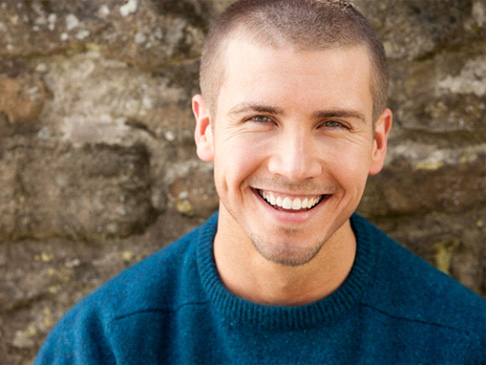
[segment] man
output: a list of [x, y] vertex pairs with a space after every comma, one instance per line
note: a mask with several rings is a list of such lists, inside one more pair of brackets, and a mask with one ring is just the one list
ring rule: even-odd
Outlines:
[[365, 19], [349, 3], [339, 0], [253, 0], [236, 2], [223, 13], [208, 35], [201, 62], [201, 94], [193, 97], [193, 108], [197, 123], [195, 133], [198, 156], [205, 161], [214, 161], [214, 178], [220, 201], [219, 214], [185, 237], [116, 277], [72, 309], [50, 334], [37, 359], [37, 363], [145, 363], [486, 363], [486, 302], [395, 243], [355, 213], [369, 175], [378, 173], [383, 166], [393, 114], [385, 106], [387, 87], [386, 63], [382, 45]]

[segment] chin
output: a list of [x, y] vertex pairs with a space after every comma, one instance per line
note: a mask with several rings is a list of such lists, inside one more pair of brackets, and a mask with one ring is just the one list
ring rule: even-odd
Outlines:
[[315, 240], [315, 242], [311, 243], [307, 240], [299, 240], [294, 237], [293, 239], [288, 238], [279, 240], [280, 241], [264, 239], [251, 234], [250, 238], [253, 245], [263, 258], [271, 262], [282, 265], [295, 267], [304, 265], [308, 263], [319, 253], [325, 242], [324, 238], [320, 240]]

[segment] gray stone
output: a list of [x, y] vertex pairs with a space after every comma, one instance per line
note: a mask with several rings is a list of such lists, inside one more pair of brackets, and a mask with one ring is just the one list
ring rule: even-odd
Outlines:
[[149, 177], [149, 160], [147, 152], [143, 146], [125, 148], [104, 146], [87, 146], [77, 149], [67, 145], [55, 146], [51, 143], [27, 144], [23, 140], [23, 144], [11, 144], [3, 148], [0, 163], [0, 171], [6, 172], [0, 180], [2, 195], [0, 205], [0, 236], [2, 240], [8, 239], [66, 237], [81, 239], [98, 239], [109, 237], [124, 236], [138, 232], [153, 221]]
[[475, 53], [450, 53], [440, 54], [433, 58], [419, 63], [407, 64], [393, 64], [392, 75], [393, 83], [390, 92], [390, 105], [395, 112], [395, 120], [399, 127], [409, 130], [421, 131], [446, 132], [466, 131], [473, 132], [486, 132], [486, 126], [484, 122], [486, 115], [486, 70], [484, 66], [486, 62], [486, 55], [484, 49], [486, 42], [482, 42], [481, 51], [478, 49]]
[[382, 37], [389, 58], [399, 60], [411, 60], [424, 59], [436, 52], [440, 52], [445, 48], [453, 48], [483, 39], [486, 32], [485, 22], [483, 21], [484, 7], [484, 0], [409, 0], [405, 1], [399, 0], [385, 0], [377, 3], [365, 0], [353, 0], [359, 9], [367, 16], [373, 26]]
[[438, 149], [431, 146], [410, 143], [396, 147], [390, 151], [388, 163], [380, 174], [370, 179], [360, 209], [368, 214], [379, 215], [404, 215], [417, 213], [446, 212], [456, 213], [486, 205], [486, 154], [483, 146], [459, 149]]
[[[132, 64], [163, 68], [182, 58], [189, 59], [197, 57], [204, 36], [203, 29], [207, 26], [203, 11], [212, 12], [204, 1], [137, 1], [131, 0], [125, 3], [113, 2], [109, 0], [95, 1], [63, 1], [51, 0], [47, 1], [35, 0], [27, 2], [6, 1], [0, 16], [0, 56], [15, 57], [43, 54], [49, 55], [70, 50], [97, 49], [110, 58], [116, 58]], [[147, 35], [146, 42], [136, 43], [135, 36], [141, 32]]]

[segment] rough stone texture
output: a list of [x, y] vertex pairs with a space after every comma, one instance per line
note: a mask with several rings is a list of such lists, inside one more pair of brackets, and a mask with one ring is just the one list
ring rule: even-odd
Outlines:
[[442, 213], [457, 213], [486, 206], [486, 144], [480, 144], [473, 147], [450, 149], [441, 149], [435, 146], [408, 142], [392, 148], [389, 154], [387, 167], [378, 178], [371, 178], [367, 187], [367, 192], [360, 207], [363, 213], [375, 215], [407, 215], [417, 213], [432, 213], [438, 211]]
[[17, 144], [6, 143], [1, 150], [0, 170], [7, 173], [0, 179], [0, 212], [10, 218], [5, 223], [0, 219], [0, 237], [4, 240], [20, 240], [25, 238], [48, 239], [54, 237], [67, 237], [77, 240], [91, 240], [103, 237], [130, 235], [142, 230], [154, 220], [149, 181], [149, 155], [143, 146], [124, 148], [115, 146], [99, 145], [92, 146], [87, 144], [83, 148], [75, 149], [70, 145], [47, 143], [33, 143], [23, 140]]
[[367, 0], [353, 0], [355, 4], [367, 17], [372, 25], [380, 34], [389, 58], [393, 60], [404, 60], [408, 61], [423, 60], [436, 54], [444, 49], [456, 49], [464, 46], [469, 47], [472, 42], [483, 42], [486, 31], [485, 27], [486, 21], [486, 4], [481, 0], [383, 0], [378, 3]]
[[89, 49], [99, 51], [104, 55], [129, 63], [152, 68], [163, 67], [172, 63], [180, 63], [197, 57], [201, 45], [204, 39], [206, 24], [209, 2], [196, 0], [177, 1], [133, 0], [126, 1], [94, 0], [80, 1], [35, 0], [4, 0], [1, 4], [2, 16], [0, 28], [2, 35], [0, 39], [0, 55], [9, 57], [49, 55], [73, 51], [77, 52]]
[[[7, 364], [30, 363], [49, 330], [68, 308], [109, 278], [203, 222], [217, 208], [218, 200], [212, 181], [212, 166], [197, 160], [193, 140], [193, 119], [190, 106], [191, 96], [198, 91], [198, 55], [211, 20], [233, 0], [72, 0], [0, 0], [0, 362]], [[486, 292], [486, 7], [484, 0], [357, 0], [353, 2], [367, 15], [385, 43], [390, 61], [392, 81], [389, 102], [395, 117], [385, 169], [380, 175], [371, 177], [359, 211], [407, 247], [483, 296]]]

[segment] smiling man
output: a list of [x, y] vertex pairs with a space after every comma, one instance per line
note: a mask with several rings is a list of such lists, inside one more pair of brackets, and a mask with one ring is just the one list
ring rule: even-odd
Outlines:
[[360, 201], [368, 175], [380, 172], [386, 152], [386, 138], [391, 125], [391, 112], [385, 108], [373, 124], [373, 98], [371, 88], [371, 64], [368, 50], [361, 44], [319, 50], [302, 50], [290, 43], [276, 48], [252, 42], [251, 33], [241, 30], [232, 37], [224, 56], [224, 79], [221, 83], [214, 111], [203, 101], [212, 97], [197, 96], [192, 99], [197, 120], [196, 137], [200, 159], [214, 161], [215, 181], [220, 201], [218, 228], [214, 243], [215, 258], [219, 273], [226, 286], [239, 296], [256, 302], [285, 305], [306, 304], [328, 295], [340, 286], [351, 270], [355, 256], [356, 240], [349, 219]]
[[411, 254], [355, 213], [368, 177], [382, 170], [393, 113], [385, 107], [387, 87], [386, 63], [383, 48], [367, 21], [351, 4], [341, 0], [253, 0], [236, 2], [223, 13], [209, 33], [201, 61], [201, 94], [193, 97], [193, 110], [197, 121], [195, 135], [198, 156], [205, 161], [213, 161], [215, 183], [220, 200], [219, 213], [208, 220], [203, 226], [113, 279], [77, 305], [56, 326], [40, 352], [37, 363], [364, 363], [484, 363], [486, 359], [486, 301]]

